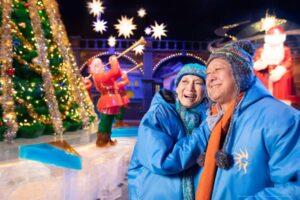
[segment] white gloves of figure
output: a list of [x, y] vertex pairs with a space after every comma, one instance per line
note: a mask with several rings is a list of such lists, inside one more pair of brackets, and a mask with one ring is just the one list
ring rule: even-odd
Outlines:
[[[281, 79], [281, 78], [286, 72], [287, 71], [285, 67], [280, 65], [279, 64], [276, 68], [271, 71], [269, 77], [272, 82], [275, 82]], [[257, 61], [254, 64], [254, 69], [258, 71], [266, 69], [268, 67], [268, 63], [261, 59]]]
[[282, 77], [286, 72], [287, 71], [285, 67], [283, 66], [278, 65], [277, 67], [270, 72], [270, 76], [269, 77], [272, 82], [275, 82], [281, 79]]
[[255, 62], [254, 63], [254, 69], [258, 71], [262, 70], [267, 68], [268, 64], [267, 62], [262, 59], [260, 59]]

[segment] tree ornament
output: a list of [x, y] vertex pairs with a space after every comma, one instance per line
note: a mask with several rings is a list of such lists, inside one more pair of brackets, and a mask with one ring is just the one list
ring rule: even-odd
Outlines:
[[27, 9], [28, 8], [30, 4], [28, 3], [30, 2], [25, 2], [24, 5]]
[[18, 48], [20, 45], [20, 41], [17, 39], [13, 39], [13, 44], [14, 48]]
[[25, 29], [26, 28], [26, 24], [24, 22], [20, 22], [19, 24], [18, 22], [18, 26]]
[[6, 74], [10, 76], [13, 76], [15, 73], [15, 68], [11, 67], [12, 68], [8, 68], [6, 71]]

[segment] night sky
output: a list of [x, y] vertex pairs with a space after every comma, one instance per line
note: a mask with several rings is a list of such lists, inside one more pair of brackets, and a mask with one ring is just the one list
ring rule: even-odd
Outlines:
[[[275, 1], [255, 0], [250, 1], [244, 0], [183, 0], [185, 1], [171, 0], [103, 0], [103, 5], [106, 9], [104, 14], [101, 18], [107, 21], [108, 28], [104, 34], [97, 33], [93, 31], [92, 23], [95, 18], [88, 13], [87, 4], [88, 0], [58, 0], [63, 21], [64, 21], [69, 36], [79, 35], [84, 38], [107, 38], [112, 35], [117, 37], [117, 32], [113, 26], [122, 15], [129, 17], [134, 17], [134, 22], [137, 26], [137, 30], [134, 31], [134, 39], [144, 35], [144, 29], [146, 26], [153, 25], [156, 20], [159, 24], [163, 23], [167, 25], [167, 37], [162, 37], [162, 39], [191, 40], [209, 40], [219, 37], [214, 34], [214, 30], [221, 26], [241, 22], [247, 20], [254, 22], [265, 16], [266, 10], [271, 14], [275, 14], [277, 18], [283, 18], [300, 25], [300, 0], [279, 0]], [[146, 18], [141, 19], [137, 17], [137, 10], [143, 6], [147, 13]]]

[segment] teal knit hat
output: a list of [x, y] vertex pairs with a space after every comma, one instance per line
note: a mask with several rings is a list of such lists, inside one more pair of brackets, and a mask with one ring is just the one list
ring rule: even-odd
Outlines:
[[206, 75], [206, 67], [202, 65], [195, 63], [188, 63], [190, 64], [185, 64], [182, 68], [178, 73], [176, 76], [175, 84], [176, 86], [177, 87], [179, 83], [183, 76], [188, 75], [194, 75], [200, 77], [202, 79], [203, 79], [205, 85]]

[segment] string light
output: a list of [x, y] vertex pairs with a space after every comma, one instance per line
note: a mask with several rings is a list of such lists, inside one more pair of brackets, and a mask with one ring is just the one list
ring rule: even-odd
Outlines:
[[[102, 52], [95, 55], [91, 57], [87, 60], [81, 65], [80, 70], [82, 71], [85, 66], [86, 66], [88, 61], [91, 60], [95, 59], [95, 58], [104, 56], [108, 55], [112, 55], [112, 54], [111, 52], [107, 51], [106, 52]], [[120, 56], [125, 58], [136, 65], [139, 63], [132, 58], [131, 57], [126, 55], [124, 55]], [[122, 53], [116, 51], [115, 53], [114, 51], [113, 55], [119, 56], [118, 55]]]
[[168, 56], [162, 59], [155, 65], [154, 64], [153, 71], [154, 71], [164, 62], [165, 62], [175, 57], [184, 56], [192, 57], [200, 61], [204, 64], [206, 64], [206, 61], [205, 61], [200, 57], [190, 53], [183, 53], [179, 52], [181, 53], [175, 53]]

